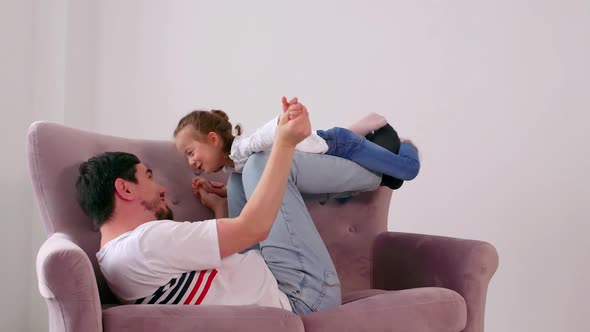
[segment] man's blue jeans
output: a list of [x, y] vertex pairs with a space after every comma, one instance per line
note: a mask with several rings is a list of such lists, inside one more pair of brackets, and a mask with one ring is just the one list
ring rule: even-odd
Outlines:
[[[349, 160], [327, 155], [296, 152], [293, 161], [285, 195], [275, 222], [267, 239], [258, 244], [262, 255], [278, 283], [280, 289], [289, 297], [294, 312], [300, 315], [337, 306], [341, 303], [340, 283], [335, 267], [306, 207], [301, 192], [317, 197], [324, 193], [335, 193], [369, 191], [376, 190], [382, 180], [380, 176]], [[229, 216], [234, 217], [238, 216], [260, 180], [270, 152], [262, 152], [250, 156], [241, 173], [232, 173], [227, 183], [228, 194]]]

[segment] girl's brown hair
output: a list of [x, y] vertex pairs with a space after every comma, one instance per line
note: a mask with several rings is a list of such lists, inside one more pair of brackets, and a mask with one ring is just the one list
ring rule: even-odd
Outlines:
[[[210, 132], [215, 132], [223, 139], [223, 152], [229, 155], [234, 138], [235, 138], [232, 132], [232, 126], [226, 113], [221, 110], [210, 110], [212, 111], [195, 110], [183, 117], [179, 122], [174, 132], [174, 137], [176, 137], [181, 130], [190, 125], [195, 131], [206, 136]], [[235, 127], [237, 135], [241, 135], [242, 131], [241, 125], [237, 124]]]

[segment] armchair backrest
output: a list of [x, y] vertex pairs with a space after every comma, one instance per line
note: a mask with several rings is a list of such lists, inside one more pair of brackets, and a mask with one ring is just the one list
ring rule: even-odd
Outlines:
[[[99, 248], [100, 234], [80, 208], [76, 199], [75, 182], [77, 178], [79, 164], [95, 155], [107, 151], [123, 151], [135, 154], [143, 162], [153, 169], [158, 181], [167, 188], [167, 196], [176, 220], [201, 220], [213, 218], [213, 214], [193, 197], [190, 185], [193, 173], [184, 158], [176, 152], [172, 141], [139, 140], [104, 135], [80, 130], [49, 122], [35, 122], [29, 129], [27, 140], [27, 151], [31, 178], [43, 225], [48, 237], [57, 232], [64, 234], [81, 248], [89, 257], [94, 269], [102, 304], [117, 302], [101, 274], [95, 255]], [[383, 187], [374, 192], [361, 194], [345, 204], [332, 201], [322, 205], [317, 202], [309, 202], [308, 207], [317, 227], [329, 250], [338, 270], [344, 291], [370, 288], [370, 258], [373, 239], [387, 228], [387, 216], [392, 191]], [[227, 181], [227, 174], [220, 173], [209, 177], [217, 181]]]

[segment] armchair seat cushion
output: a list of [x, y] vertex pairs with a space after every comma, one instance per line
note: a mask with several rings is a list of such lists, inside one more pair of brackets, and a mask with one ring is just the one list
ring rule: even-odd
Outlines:
[[465, 328], [467, 317], [466, 304], [463, 298], [457, 292], [443, 288], [429, 287], [397, 291], [367, 290], [346, 294], [343, 299], [352, 301], [336, 308], [307, 315], [302, 317], [306, 332], [315, 331], [417, 331], [423, 332], [461, 331]]
[[343, 297], [343, 305], [333, 309], [307, 315], [301, 318], [290, 312], [281, 309], [253, 306], [185, 306], [163, 305], [129, 305], [103, 306], [103, 325], [105, 331], [205, 331], [209, 330], [222, 331], [377, 331], [419, 331], [423, 332], [436, 331], [461, 331], [465, 328], [467, 316], [465, 300], [457, 293], [445, 288], [430, 287], [396, 291], [372, 289], [350, 292]]
[[288, 311], [276, 308], [253, 306], [199, 306], [177, 305], [147, 305], [121, 305], [108, 308], [103, 311], [103, 323], [104, 331], [136, 331], [140, 332], [161, 331], [189, 332], [202, 331], [246, 331], [304, 331], [301, 319], [296, 315]]

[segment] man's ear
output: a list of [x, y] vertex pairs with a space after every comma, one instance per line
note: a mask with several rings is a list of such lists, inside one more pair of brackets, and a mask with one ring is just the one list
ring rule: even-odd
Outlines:
[[116, 195], [120, 197], [121, 199], [129, 201], [134, 199], [134, 195], [131, 192], [130, 188], [127, 183], [126, 181], [121, 178], [117, 178], [115, 181], [115, 191]]

